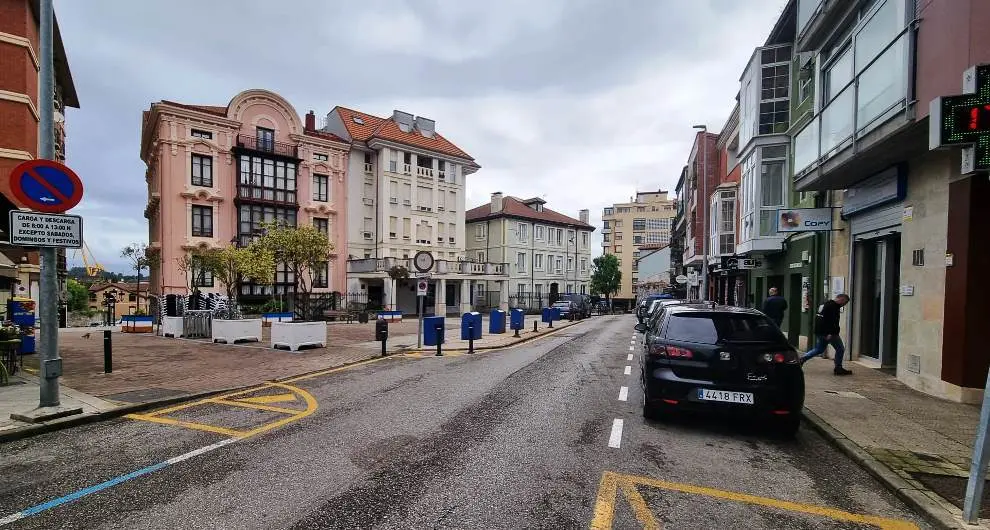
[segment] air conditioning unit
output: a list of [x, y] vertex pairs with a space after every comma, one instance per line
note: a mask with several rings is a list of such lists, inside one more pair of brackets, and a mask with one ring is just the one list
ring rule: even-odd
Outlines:
[[394, 197], [392, 197], [389, 202], [391, 203], [389, 204], [398, 204], [398, 199]]

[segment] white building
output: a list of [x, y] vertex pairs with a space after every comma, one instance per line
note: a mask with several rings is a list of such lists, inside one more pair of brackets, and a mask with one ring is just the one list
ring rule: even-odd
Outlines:
[[[437, 132], [433, 120], [396, 110], [390, 118], [381, 118], [338, 106], [329, 112], [324, 129], [350, 142], [346, 211], [348, 241], [347, 298], [407, 313], [416, 313], [415, 269], [411, 259], [420, 251], [429, 252], [434, 259], [429, 290], [425, 304], [426, 313], [446, 314], [448, 307], [462, 312], [470, 310], [473, 281], [499, 282], [507, 279], [502, 264], [464, 262], [465, 178], [481, 168], [473, 158]], [[393, 280], [387, 272], [398, 266], [405, 267], [411, 276], [406, 280]]]
[[[506, 263], [509, 275], [508, 300], [511, 307], [536, 308], [546, 306], [563, 293], [590, 294], [591, 258], [591, 234], [596, 228], [588, 223], [589, 210], [580, 210], [578, 220], [544, 207], [546, 202], [541, 198], [522, 199], [493, 192], [490, 202], [472, 209], [466, 215], [467, 238], [466, 242], [467, 258], [481, 262], [490, 261]], [[479, 284], [476, 288], [479, 293], [493, 290], [491, 285]], [[505, 305], [504, 294], [498, 300]]]

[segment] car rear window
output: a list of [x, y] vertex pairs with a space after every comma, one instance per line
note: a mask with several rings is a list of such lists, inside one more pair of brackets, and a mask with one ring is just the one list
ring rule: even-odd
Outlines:
[[751, 342], [774, 342], [782, 340], [781, 332], [769, 319], [761, 315], [737, 314], [700, 314], [685, 313], [672, 315], [667, 329], [666, 338], [672, 340], [705, 344], [714, 344], [720, 341]]

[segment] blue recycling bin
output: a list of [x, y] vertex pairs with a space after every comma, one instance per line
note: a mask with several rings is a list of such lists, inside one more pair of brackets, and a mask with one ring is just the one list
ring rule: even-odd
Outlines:
[[461, 340], [480, 340], [482, 337], [482, 315], [478, 312], [469, 312], [464, 314], [463, 314], [461, 322]]
[[496, 309], [491, 311], [490, 316], [490, 320], [489, 333], [494, 334], [501, 334], [506, 332], [506, 311]]
[[435, 346], [445, 343], [444, 336], [445, 324], [443, 316], [434, 316], [432, 317], [425, 317], [423, 320], [423, 343], [427, 346]]
[[521, 309], [512, 309], [510, 312], [510, 329], [515, 330], [523, 330], [524, 328], [525, 312]]
[[550, 323], [560, 320], [560, 308], [548, 307], [542, 309], [542, 322], [546, 323]]

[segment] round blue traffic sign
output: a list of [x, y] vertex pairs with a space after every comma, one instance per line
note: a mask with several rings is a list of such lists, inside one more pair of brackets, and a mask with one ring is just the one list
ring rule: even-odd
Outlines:
[[83, 193], [83, 186], [80, 178], [68, 167], [55, 161], [45, 160], [32, 160], [20, 164], [14, 168], [10, 175], [10, 185], [12, 193], [21, 203], [34, 210], [46, 213], [62, 213], [76, 206], [81, 200]]

